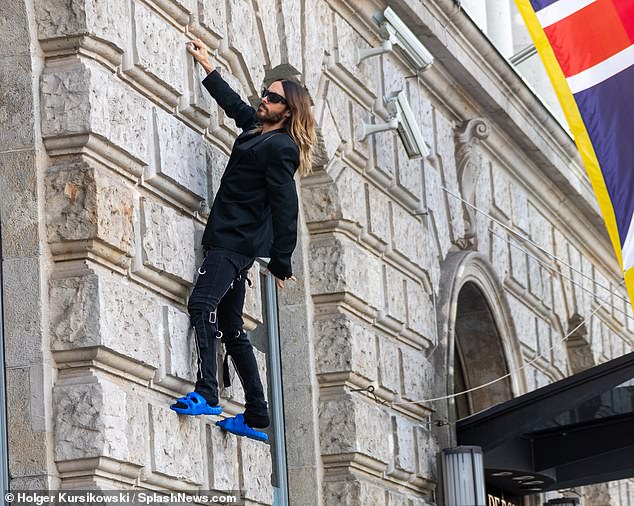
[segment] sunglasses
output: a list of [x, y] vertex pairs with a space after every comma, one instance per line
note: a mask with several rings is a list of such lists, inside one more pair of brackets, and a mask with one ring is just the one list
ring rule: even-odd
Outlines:
[[279, 94], [275, 92], [269, 91], [266, 87], [262, 89], [261, 97], [263, 98], [267, 98], [270, 103], [278, 103], [287, 104], [287, 102], [286, 98]]

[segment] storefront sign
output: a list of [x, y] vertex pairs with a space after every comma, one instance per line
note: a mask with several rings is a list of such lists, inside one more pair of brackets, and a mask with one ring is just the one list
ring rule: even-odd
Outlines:
[[488, 506], [517, 506], [517, 504], [513, 502], [509, 501], [493, 495], [491, 494], [487, 494], [488, 500]]

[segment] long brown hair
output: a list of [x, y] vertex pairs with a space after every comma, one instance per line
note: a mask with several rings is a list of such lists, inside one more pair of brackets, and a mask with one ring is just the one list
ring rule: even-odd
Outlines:
[[317, 140], [315, 124], [315, 120], [311, 108], [311, 101], [307, 90], [301, 85], [294, 81], [286, 79], [279, 79], [283, 87], [288, 107], [292, 113], [286, 124], [290, 135], [299, 148], [300, 154], [300, 160], [299, 171], [301, 177], [311, 172], [313, 154]]

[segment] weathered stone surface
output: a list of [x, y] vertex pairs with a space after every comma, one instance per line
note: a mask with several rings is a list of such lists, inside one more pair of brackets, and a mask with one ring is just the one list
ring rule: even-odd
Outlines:
[[355, 452], [367, 455], [387, 464], [390, 458], [389, 445], [389, 439], [384, 436], [389, 433], [390, 427], [389, 415], [374, 402], [359, 399], [354, 396], [336, 400], [321, 401], [319, 409], [320, 431], [320, 444], [324, 455]]
[[401, 348], [400, 350], [403, 375], [403, 397], [412, 400], [421, 400], [429, 396], [433, 382], [432, 374], [434, 374], [430, 362], [426, 360], [422, 352], [413, 350], [406, 348]]
[[405, 277], [398, 271], [389, 265], [385, 265], [385, 314], [400, 323], [404, 323], [407, 318], [407, 304], [405, 296]]
[[[0, 81], [2, 85], [0, 89], [0, 123], [2, 127], [0, 131], [0, 149], [5, 150], [32, 147], [34, 142], [34, 110], [32, 89], [32, 71], [30, 54], [23, 55], [5, 56], [0, 59]], [[4, 46], [0, 53], [5, 55]]]
[[135, 44], [135, 50], [133, 54], [133, 61], [126, 64], [126, 70], [130, 69], [131, 64], [150, 74], [167, 85], [169, 89], [178, 95], [182, 95], [185, 90], [185, 58], [187, 54], [185, 43], [187, 39], [155, 12], [141, 3], [133, 3], [133, 14], [135, 34], [134, 40]]
[[240, 457], [242, 475], [241, 482], [245, 498], [265, 504], [269, 505], [273, 503], [273, 491], [270, 478], [272, 471], [272, 463], [269, 445], [246, 438], [241, 438], [239, 451]]
[[197, 5], [198, 21], [200, 25], [211, 32], [218, 37], [224, 38], [226, 34], [226, 6], [225, 2], [206, 2], [198, 0]]
[[315, 320], [315, 336], [316, 340], [315, 347], [317, 372], [321, 374], [352, 371], [374, 381], [377, 375], [377, 362], [375, 340], [372, 330], [366, 327], [344, 315], [338, 315], [333, 318]]
[[506, 231], [499, 225], [495, 223], [491, 224], [490, 254], [489, 256], [490, 264], [496, 273], [500, 281], [504, 281], [509, 276], [509, 245], [507, 241], [508, 235]]
[[206, 153], [206, 161], [208, 184], [208, 204], [211, 208], [211, 205], [220, 185], [220, 181], [228, 162], [229, 158], [226, 154], [217, 147], [209, 143], [205, 143]]
[[[400, 141], [397, 135], [392, 131], [377, 132], [372, 136], [374, 149], [374, 169], [378, 170], [384, 178], [391, 180], [396, 177], [396, 143]], [[381, 123], [383, 120], [377, 117], [373, 123]]]
[[264, 73], [263, 64], [264, 60], [263, 42], [260, 38], [260, 33], [253, 9], [253, 4], [247, 0], [229, 0], [227, 3], [227, 41], [229, 49], [240, 55], [244, 62], [245, 66], [244, 70], [250, 79], [250, 83], [255, 89], [259, 88], [264, 79]]
[[524, 250], [515, 239], [511, 239], [510, 246], [510, 264], [511, 268], [510, 270], [513, 280], [523, 287], [528, 287], [528, 257]]
[[531, 256], [527, 256], [528, 276], [528, 284], [530, 292], [537, 298], [541, 299], [543, 295], [543, 286], [541, 276], [541, 270], [540, 265], [535, 258]]
[[350, 104], [350, 99], [343, 89], [333, 83], [329, 83], [327, 95], [327, 101], [334, 119], [337, 132], [342, 141], [347, 142], [351, 140], [351, 133]]
[[147, 199], [141, 199], [141, 241], [143, 260], [144, 265], [158, 272], [169, 276], [187, 285], [192, 285], [195, 269], [194, 236], [194, 228], [192, 220], [170, 207], [166, 207]]
[[413, 216], [410, 212], [399, 205], [392, 205], [392, 226], [394, 235], [394, 239], [392, 245], [393, 249], [399, 252], [403, 255], [410, 261], [415, 264], [425, 266], [425, 248], [423, 242], [425, 238], [423, 234], [424, 229], [420, 221]]
[[435, 342], [436, 338], [435, 321], [434, 309], [430, 295], [424, 289], [421, 285], [410, 280], [406, 281], [407, 304], [408, 312], [407, 327], [413, 331], [424, 337], [431, 343]]
[[47, 445], [46, 431], [35, 430], [33, 426], [34, 413], [32, 407], [42, 393], [32, 392], [32, 385], [43, 390], [44, 385], [31, 381], [31, 368], [26, 368], [10, 368], [6, 370], [7, 392], [7, 405], [8, 442], [10, 446], [9, 457], [9, 469], [12, 476], [25, 476], [46, 473], [47, 467], [46, 449]]
[[427, 164], [424, 171], [425, 177], [425, 187], [429, 189], [427, 195], [427, 203], [430, 215], [427, 220], [433, 221], [433, 226], [436, 232], [436, 240], [438, 241], [439, 255], [441, 259], [445, 258], [451, 245], [451, 239], [447, 213], [448, 213], [444, 192], [439, 188], [443, 185], [441, 176], [438, 169], [432, 164]]
[[378, 336], [378, 343], [379, 348], [378, 355], [379, 379], [379, 385], [393, 392], [400, 392], [401, 388], [401, 371], [399, 361], [399, 357], [398, 346], [390, 339], [383, 336]]
[[355, 481], [327, 481], [324, 485], [325, 490], [324, 499], [326, 506], [338, 506], [342, 505], [351, 506], [364, 506], [368, 505], [379, 506], [385, 506], [385, 491], [383, 488], [365, 481]]
[[492, 162], [492, 173], [493, 177], [491, 179], [493, 203], [496, 209], [509, 218], [511, 214], [511, 200], [510, 187], [508, 177], [505, 173], [504, 169], [496, 162]]
[[512, 216], [513, 224], [523, 231], [527, 233], [529, 232], [529, 205], [527, 195], [523, 189], [515, 185], [511, 186], [512, 210]]
[[410, 473], [416, 473], [416, 459], [414, 433], [414, 427], [413, 423], [398, 415], [392, 415], [391, 420], [393, 440], [393, 446], [394, 450], [393, 459], [388, 465], [388, 475], [393, 468]]
[[513, 321], [516, 334], [521, 342], [532, 350], [537, 350], [538, 345], [536, 333], [537, 332], [534, 313], [528, 309], [526, 305], [514, 297], [515, 296], [508, 295], [509, 306]]
[[238, 445], [236, 436], [220, 429], [213, 425], [206, 425], [207, 435], [207, 443], [209, 450], [207, 453], [209, 461], [209, 485], [211, 489], [222, 490], [240, 490], [239, 478], [238, 453]]
[[0, 153], [0, 205], [0, 214], [2, 218], [2, 254], [4, 259], [37, 255], [40, 249], [39, 222], [39, 212], [37, 204], [37, 166], [34, 152], [27, 151], [12, 153]]
[[363, 86], [370, 92], [374, 94], [377, 87], [377, 68], [378, 58], [370, 58], [363, 60], [360, 64], [357, 62], [356, 49], [369, 47], [367, 43], [352, 27], [345, 18], [339, 15], [335, 15], [335, 60], [343, 67]]
[[352, 141], [352, 145], [356, 152], [366, 159], [368, 159], [370, 155], [370, 148], [371, 136], [368, 136], [364, 139], [360, 139], [359, 131], [361, 133], [362, 125], [371, 123], [371, 115], [369, 111], [362, 107], [355, 101], [351, 101], [351, 115], [353, 132]]
[[55, 427], [55, 460], [60, 461], [105, 456], [126, 461], [129, 457], [128, 446], [128, 436], [126, 432], [126, 393], [112, 382], [101, 379], [97, 383], [58, 385], [53, 389], [53, 400]]
[[2, 265], [3, 303], [3, 316], [6, 363], [7, 367], [42, 363], [43, 359], [42, 348], [42, 296], [40, 282], [41, 270], [39, 257], [5, 259]]
[[161, 343], [165, 351], [165, 362], [166, 374], [192, 382], [196, 382], [197, 359], [193, 332], [188, 314], [172, 306], [163, 306], [163, 315], [165, 334], [165, 340]]
[[391, 239], [390, 224], [390, 205], [389, 198], [382, 192], [371, 185], [367, 185], [368, 201], [368, 231], [373, 235], [381, 240], [385, 243], [389, 243]]
[[437, 456], [439, 449], [438, 444], [427, 427], [423, 425], [414, 426], [417, 462], [417, 474], [427, 479], [435, 479], [436, 475], [437, 460]]
[[338, 201], [338, 205], [341, 210], [342, 219], [356, 223], [363, 227], [367, 226], [367, 218], [366, 203], [363, 197], [365, 192], [363, 179], [360, 174], [350, 167], [344, 167], [338, 176], [336, 183]]
[[133, 191], [122, 181], [108, 175], [103, 170], [93, 167], [88, 162], [73, 162], [52, 167], [48, 172], [46, 180], [47, 234], [49, 243], [77, 240], [100, 240], [131, 256], [134, 245], [132, 218], [134, 203]]
[[260, 265], [256, 261], [248, 272], [247, 277], [252, 283], [251, 287], [247, 281], [246, 288], [246, 293], [245, 302], [243, 310], [246, 316], [258, 323], [263, 323], [263, 303], [261, 293], [261, 284], [262, 280], [260, 276]]
[[101, 136], [143, 163], [148, 162], [147, 132], [148, 105], [143, 97], [101, 66], [91, 62], [77, 61], [70, 66], [61, 68], [49, 68], [42, 74], [41, 81], [42, 109], [41, 115], [42, 125], [42, 133], [45, 138], [92, 132]]
[[[552, 336], [551, 338], [552, 329], [547, 322], [540, 318], [536, 318], [537, 330], [537, 335], [538, 353], [547, 360], [551, 362], [553, 353], [552, 346]], [[560, 337], [554, 336], [558, 339]]]
[[422, 161], [419, 159], [413, 160], [409, 158], [399, 137], [397, 141], [397, 183], [399, 187], [407, 192], [417, 201], [422, 203], [423, 199], [423, 177]]
[[102, 2], [98, 0], [83, 0], [79, 2], [70, 2], [66, 0], [37, 0], [35, 4], [35, 15], [38, 26], [38, 36], [39, 40], [53, 38], [87, 34], [104, 41], [117, 48], [119, 52], [123, 52], [127, 49], [129, 32], [128, 25], [130, 16], [129, 3], [123, 0], [115, 0], [107, 2]]
[[182, 481], [199, 485], [203, 483], [202, 450], [200, 431], [201, 424], [199, 420], [193, 417], [178, 416], [167, 407], [150, 405], [150, 442], [152, 455], [151, 470]]
[[346, 241], [335, 240], [327, 243], [313, 244], [310, 251], [310, 263], [313, 282], [312, 287], [313, 294], [327, 293], [348, 292], [363, 300], [372, 307], [380, 309], [382, 305], [381, 282], [381, 270], [379, 260], [368, 252]]
[[125, 430], [127, 441], [128, 461], [141, 466], [145, 466], [149, 461], [147, 442], [149, 435], [148, 404], [143, 395], [143, 390], [136, 385], [130, 385], [129, 389], [126, 393], [126, 400], [125, 404], [126, 412], [126, 421]]
[[[455, 132], [452, 123], [440, 112], [436, 108], [435, 113], [435, 118], [437, 134], [436, 144], [438, 151], [438, 156], [441, 162], [440, 166], [443, 174], [442, 185], [454, 194], [459, 195], [460, 191], [457, 179], [455, 153]], [[441, 190], [439, 186], [427, 187], [439, 189], [439, 193], [443, 193], [447, 203], [448, 213], [448, 223], [454, 240], [464, 235], [463, 203], [455, 197]]]
[[318, 127], [318, 139], [320, 136], [323, 140], [325, 153], [327, 160], [331, 160], [336, 153], [342, 143], [342, 139], [338, 133], [335, 121], [330, 106], [327, 102], [324, 102], [321, 115], [320, 117], [316, 119]]
[[[269, 13], [277, 12], [277, 8], [276, 0], [261, 0], [253, 4], [255, 11], [256, 20], [262, 26], [263, 48], [267, 55], [267, 61], [270, 62], [270, 67], [274, 68], [282, 63], [281, 50], [281, 44], [285, 44], [294, 39], [286, 39], [282, 34], [286, 19], [282, 20], [279, 16], [273, 16]], [[285, 17], [289, 15], [288, 11], [295, 2], [286, 2], [282, 11], [281, 16]]]
[[[200, 199], [207, 199], [207, 176], [206, 142], [201, 134], [195, 132], [174, 116], [165, 112], [161, 109], [155, 107], [156, 135], [158, 152], [156, 174], [175, 184], [184, 190], [192, 193]], [[152, 181], [151, 175], [147, 180]]]
[[[0, 11], [4, 13], [0, 21], [0, 47], [2, 47], [0, 53], [3, 57], [17, 55], [17, 54], [28, 55], [29, 51], [30, 36], [28, 23], [26, 22], [27, 16], [27, 5], [23, 2], [16, 2], [9, 0], [2, 0], [0, 3]], [[3, 84], [6, 81], [2, 80]], [[10, 42], [13, 44], [6, 44]]]
[[135, 289], [124, 280], [112, 275], [98, 271], [85, 275], [51, 280], [49, 295], [51, 302], [50, 324], [53, 350], [70, 350], [83, 347], [102, 346], [155, 368], [159, 365], [158, 339], [162, 336], [162, 318], [159, 305], [143, 291]]
[[304, 48], [305, 54], [303, 74], [307, 87], [313, 96], [318, 88], [318, 84], [322, 77], [322, 67], [326, 54], [330, 52], [333, 45], [332, 12], [328, 4], [323, 0], [316, 0], [304, 4], [304, 18], [303, 22], [304, 38]]

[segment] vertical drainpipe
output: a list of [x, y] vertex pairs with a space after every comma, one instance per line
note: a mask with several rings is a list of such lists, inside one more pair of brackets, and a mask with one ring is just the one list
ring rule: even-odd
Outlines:
[[4, 261], [2, 243], [2, 228], [0, 223], [0, 489], [1, 497], [4, 498], [5, 493], [9, 489], [8, 456], [7, 414], [6, 391], [6, 374], [5, 355], [4, 332], [3, 275], [3, 269]]

